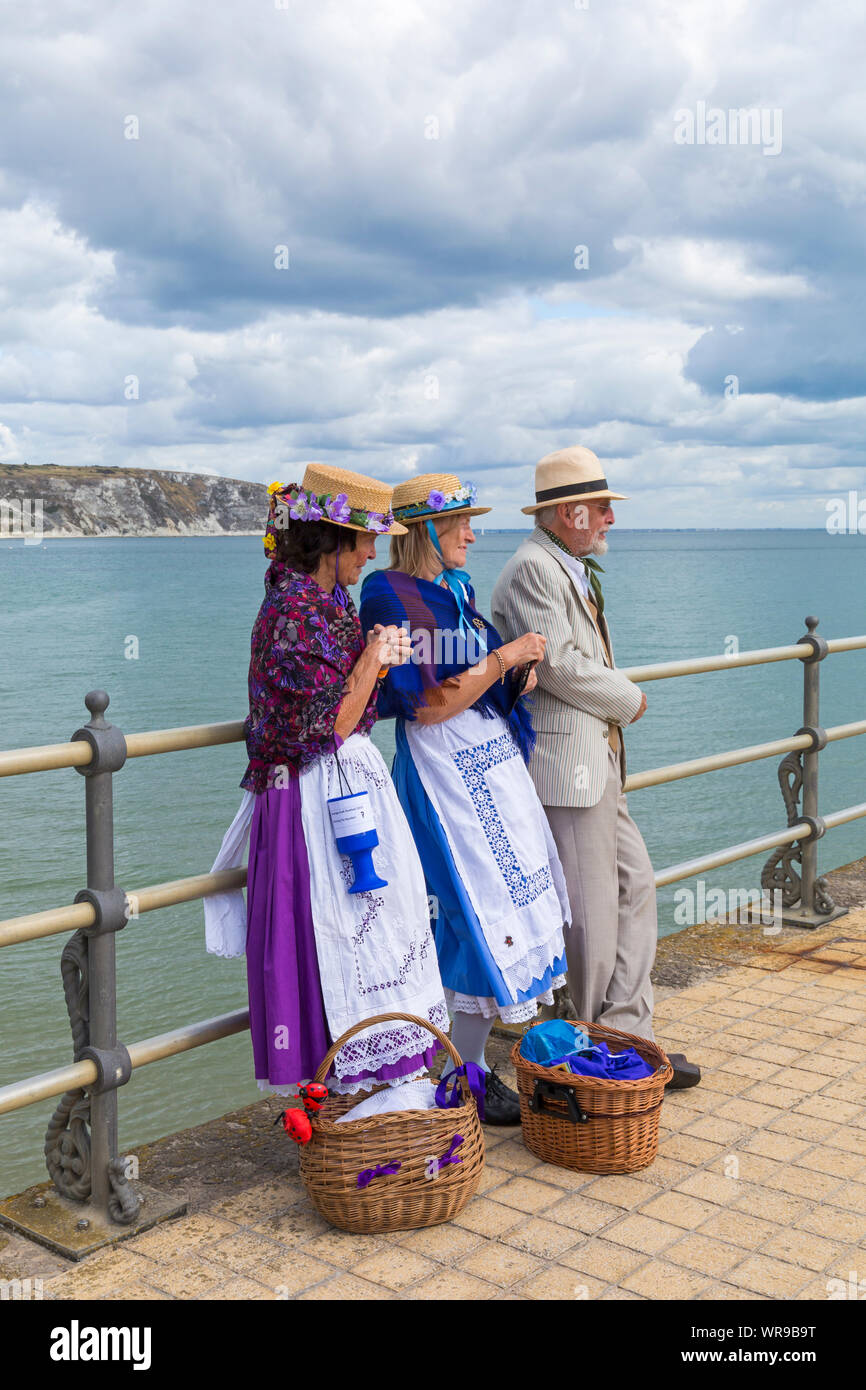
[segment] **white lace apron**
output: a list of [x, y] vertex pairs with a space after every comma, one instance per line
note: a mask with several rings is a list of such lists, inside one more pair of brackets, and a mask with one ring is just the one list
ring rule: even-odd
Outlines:
[[[424, 874], [409, 828], [384, 760], [367, 735], [354, 734], [341, 746], [338, 757], [351, 792], [368, 791], [379, 844], [372, 857], [377, 873], [388, 881], [387, 888], [351, 895], [347, 891], [353, 880], [352, 863], [337, 851], [326, 800], [342, 795], [334, 754], [321, 757], [301, 774], [302, 819], [311, 875], [311, 903], [323, 996], [330, 1035], [335, 1039], [352, 1025], [375, 1014], [399, 1011], [422, 1016], [447, 1032], [448, 1019], [431, 927]], [[416, 1024], [400, 1023], [373, 1027], [355, 1036], [339, 1053], [335, 1063], [337, 1079], [389, 1065], [433, 1047], [434, 1037]]]
[[564, 955], [562, 924], [571, 920], [565, 880], [548, 823], [526, 767], [505, 720], [498, 714], [489, 719], [470, 709], [443, 722], [424, 726], [407, 720], [405, 729], [410, 751], [423, 786], [439, 817], [459, 875], [477, 916], [487, 945], [514, 1000]]
[[[389, 886], [369, 893], [348, 894], [354, 876], [350, 860], [337, 851], [327, 806], [327, 798], [343, 795], [333, 752], [315, 761], [300, 774], [302, 822], [310, 870], [310, 894], [320, 978], [329, 1032], [334, 1040], [354, 1024], [376, 1014], [399, 1011], [420, 1015], [447, 1032], [448, 1016], [438, 969], [423, 871], [412, 836], [383, 759], [368, 736], [355, 733], [340, 746], [339, 759], [351, 792], [368, 791], [380, 846], [373, 851], [374, 867]], [[345, 1087], [342, 1078], [396, 1063], [433, 1047], [433, 1035], [413, 1023], [376, 1026], [357, 1035], [337, 1054], [332, 1089], [367, 1089], [376, 1082], [367, 1080]], [[241, 889], [204, 898], [207, 951], [223, 956], [243, 955], [245, 949], [246, 907]], [[226, 833], [211, 872], [242, 866], [255, 802], [254, 794], [246, 791], [237, 815]]]

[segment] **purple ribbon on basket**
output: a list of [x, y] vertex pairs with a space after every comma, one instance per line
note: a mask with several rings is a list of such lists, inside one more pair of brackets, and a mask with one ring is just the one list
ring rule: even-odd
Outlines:
[[361, 1189], [365, 1188], [375, 1177], [396, 1173], [402, 1166], [400, 1161], [396, 1161], [391, 1163], [377, 1166], [373, 1168], [362, 1170], [357, 1177], [357, 1186]]
[[[476, 1101], [479, 1117], [483, 1122], [484, 1118], [484, 1100], [486, 1092], [486, 1073], [483, 1068], [472, 1062], [467, 1062], [443, 1075], [437, 1087], [435, 1098], [435, 1105], [440, 1108], [455, 1108], [464, 1103], [459, 1081], [459, 1076], [464, 1076]], [[454, 1082], [449, 1096], [449, 1082]]]
[[455, 1152], [464, 1142], [463, 1136], [459, 1134], [455, 1134], [448, 1150], [438, 1161], [438, 1169], [440, 1170], [449, 1164], [457, 1164], [463, 1161], [462, 1157], [455, 1157]]

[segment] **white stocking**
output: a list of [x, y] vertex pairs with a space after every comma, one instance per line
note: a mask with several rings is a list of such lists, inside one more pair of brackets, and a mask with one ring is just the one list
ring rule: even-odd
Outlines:
[[452, 1019], [451, 1038], [452, 1043], [464, 1062], [473, 1062], [484, 1070], [490, 1071], [485, 1059], [485, 1045], [496, 1018], [486, 1018], [481, 1014], [471, 1014], [455, 1012]]

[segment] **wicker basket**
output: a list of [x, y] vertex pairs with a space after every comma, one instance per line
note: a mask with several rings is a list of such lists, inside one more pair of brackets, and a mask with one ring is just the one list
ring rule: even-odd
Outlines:
[[578, 1021], [571, 1025], [586, 1031], [593, 1043], [605, 1042], [613, 1053], [631, 1046], [656, 1070], [651, 1076], [637, 1080], [611, 1080], [582, 1076], [539, 1066], [520, 1055], [520, 1042], [515, 1043], [510, 1056], [517, 1075], [524, 1144], [542, 1160], [572, 1169], [597, 1173], [629, 1173], [649, 1166], [657, 1155], [660, 1111], [665, 1085], [674, 1072], [662, 1049], [646, 1039], [599, 1025]]
[[[314, 1207], [334, 1226], [357, 1233], [376, 1233], [435, 1225], [453, 1218], [476, 1192], [484, 1162], [484, 1141], [476, 1105], [465, 1077], [458, 1078], [464, 1103], [452, 1108], [397, 1112], [337, 1124], [337, 1118], [366, 1098], [369, 1092], [331, 1097], [312, 1120], [313, 1138], [299, 1149], [300, 1175]], [[333, 1044], [316, 1073], [315, 1081], [324, 1081], [336, 1053], [353, 1035], [377, 1023], [404, 1019], [428, 1029], [444, 1047], [456, 1068], [463, 1063], [447, 1037], [422, 1017], [394, 1012], [367, 1019], [347, 1031]], [[358, 1176], [396, 1162], [400, 1165], [397, 1172], [376, 1175], [363, 1188], [358, 1186]], [[453, 1158], [439, 1169], [436, 1163], [451, 1152]], [[453, 1148], [454, 1136], [462, 1136], [463, 1144]]]

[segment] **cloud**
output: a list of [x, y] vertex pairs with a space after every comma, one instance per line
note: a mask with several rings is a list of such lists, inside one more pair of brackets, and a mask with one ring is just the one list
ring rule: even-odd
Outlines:
[[[192, 10], [160, 0], [139, 9], [59, 0], [49, 15], [22, 9], [6, 17], [6, 86], [0, 96], [0, 233], [6, 252], [0, 275], [0, 441], [6, 458], [205, 469], [265, 481], [315, 455], [397, 480], [414, 468], [471, 473], [496, 502], [491, 524], [518, 524], [536, 457], [578, 438], [598, 451], [634, 498], [626, 510], [634, 524], [659, 524], [675, 494], [678, 524], [700, 524], [713, 487], [740, 520], [775, 497], [789, 522], [805, 524], [827, 478], [854, 478], [862, 464], [864, 373], [862, 213], [866, 179], [858, 135], [865, 112], [859, 74], [863, 22], [838, 0], [792, 19], [781, 2], [720, 8], [708, 0], [651, 7], [535, 7], [518, 0], [442, 0], [437, 6], [374, 0], [359, 10], [337, 0]], [[782, 111], [782, 150], [769, 159], [758, 145], [677, 145], [676, 112], [698, 104]]]

